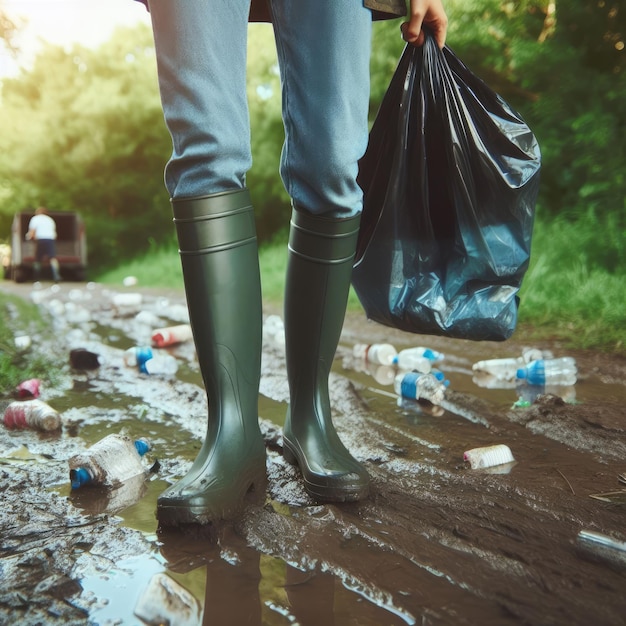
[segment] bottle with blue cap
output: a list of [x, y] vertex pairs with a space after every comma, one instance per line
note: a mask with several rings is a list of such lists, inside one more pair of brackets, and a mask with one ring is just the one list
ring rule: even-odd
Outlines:
[[394, 383], [394, 389], [399, 396], [416, 400], [425, 400], [437, 405], [444, 401], [446, 386], [431, 373], [408, 372], [406, 373], [399, 373], [396, 377]]
[[393, 363], [397, 366], [399, 370], [410, 371], [417, 371], [423, 373], [429, 373], [431, 370], [433, 361], [425, 355], [426, 349], [417, 347], [419, 348], [410, 348], [401, 350], [394, 358]]
[[575, 384], [577, 379], [577, 369], [575, 359], [571, 357], [563, 357], [554, 359], [545, 359], [536, 360], [517, 370], [517, 376], [518, 380], [524, 380], [531, 385], [557, 385], [570, 386]]
[[73, 456], [69, 460], [71, 489], [76, 489], [85, 485], [93, 485], [109, 487], [115, 487], [127, 480], [141, 474], [145, 474], [147, 470], [141, 458], [151, 449], [150, 441], [144, 437], [134, 441], [124, 434], [111, 434], [96, 443], [85, 451]]

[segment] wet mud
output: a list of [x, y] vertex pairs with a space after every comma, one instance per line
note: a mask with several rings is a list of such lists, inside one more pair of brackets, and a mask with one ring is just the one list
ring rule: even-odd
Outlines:
[[[158, 494], [186, 471], [199, 448], [205, 431], [207, 407], [192, 343], [167, 349], [180, 363], [176, 376], [149, 376], [123, 364], [124, 349], [148, 343], [153, 328], [184, 322], [183, 293], [66, 283], [57, 289], [5, 283], [1, 289], [37, 300], [49, 317], [55, 340], [34, 337], [34, 344], [57, 357], [63, 381], [53, 389], [43, 388], [41, 398], [62, 413], [63, 430], [49, 434], [0, 427], [0, 577], [0, 624], [249, 624], [253, 625], [540, 624], [621, 624], [626, 614], [626, 358], [584, 351], [571, 352], [556, 343], [532, 346], [576, 358], [579, 374], [576, 386], [537, 397], [538, 390], [481, 388], [472, 379], [472, 363], [487, 358], [518, 355], [526, 344], [519, 331], [509, 342], [495, 344], [410, 335], [369, 322], [357, 313], [347, 317], [330, 384], [335, 425], [350, 451], [365, 464], [372, 478], [372, 494], [363, 502], [321, 506], [307, 497], [296, 470], [282, 459], [281, 427], [288, 395], [282, 345], [266, 335], [264, 342], [259, 413], [267, 449], [267, 494], [256, 494], [235, 523], [181, 532], [158, 532], [154, 513]], [[351, 354], [355, 343], [390, 342], [399, 349], [422, 344], [446, 353], [441, 368], [451, 382], [440, 408], [396, 398], [391, 368], [366, 367]], [[147, 477], [128, 481], [117, 489], [69, 488], [68, 459], [111, 432], [151, 438], [153, 448], [145, 457]], [[515, 458], [513, 464], [473, 471], [462, 457], [467, 449], [506, 443]], [[67, 354], [78, 346], [100, 355], [97, 370], [70, 369]], [[114, 294], [126, 291], [143, 294], [139, 307], [113, 306]], [[513, 406], [521, 393], [535, 400], [528, 406]]]

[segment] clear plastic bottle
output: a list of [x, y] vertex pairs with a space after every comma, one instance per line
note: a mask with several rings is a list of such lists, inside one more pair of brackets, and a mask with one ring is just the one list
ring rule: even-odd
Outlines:
[[172, 326], [155, 330], [151, 335], [152, 345], [158, 348], [161, 348], [185, 342], [193, 339], [191, 328], [190, 324], [182, 324], [180, 325]]
[[147, 471], [141, 460], [143, 456], [151, 447], [149, 440], [144, 438], [134, 441], [129, 436], [118, 434], [112, 434], [99, 441], [84, 452], [74, 455], [69, 459], [70, 477], [71, 487], [75, 489], [87, 484], [111, 487], [116, 486], [127, 480]]
[[515, 380], [518, 370], [526, 365], [523, 357], [512, 357], [510, 358], [503, 358], [484, 360], [474, 363], [472, 368], [474, 372], [480, 372], [491, 375], [500, 380]]
[[444, 354], [433, 349], [421, 346], [417, 346], [403, 351], [407, 351], [417, 355], [422, 356], [428, 359], [433, 363], [440, 362], [445, 358]]
[[152, 375], [162, 375], [171, 376], [177, 373], [178, 367], [178, 362], [176, 358], [170, 355], [165, 354], [163, 355], [153, 355], [153, 357], [145, 361], [140, 368], [140, 372]]
[[375, 344], [356, 344], [353, 349], [353, 354], [356, 358], [360, 358], [369, 363], [384, 365], [392, 365], [396, 356], [398, 354], [396, 349], [393, 345], [386, 343], [379, 343]]
[[153, 358], [153, 352], [150, 346], [135, 346], [125, 350], [123, 357], [124, 364], [129, 367], [137, 367], [143, 372], [143, 366], [147, 360]]
[[393, 362], [400, 370], [409, 371], [414, 370], [423, 373], [430, 373], [432, 366], [432, 361], [423, 354], [423, 348], [408, 348], [400, 351], [394, 358]]
[[394, 380], [394, 388], [397, 394], [403, 397], [418, 400], [426, 400], [434, 404], [439, 404], [443, 401], [445, 394], [445, 386], [433, 375], [429, 373], [409, 372], [407, 373], [399, 373]]
[[517, 370], [517, 378], [520, 380], [525, 380], [532, 385], [557, 385], [570, 386], [575, 384], [577, 379], [577, 369], [575, 359], [571, 357], [563, 357], [559, 358], [546, 360], [536, 360]]
[[37, 399], [20, 401], [10, 403], [5, 410], [3, 420], [5, 425], [9, 428], [15, 428], [24, 429], [29, 428], [42, 431], [54, 431], [60, 429], [62, 424], [60, 414], [46, 403]]

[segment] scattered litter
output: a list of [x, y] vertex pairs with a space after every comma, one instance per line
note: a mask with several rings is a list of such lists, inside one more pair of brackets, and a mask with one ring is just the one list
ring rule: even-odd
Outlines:
[[40, 388], [41, 382], [39, 379], [33, 378], [24, 381], [18, 384], [16, 388], [17, 396], [20, 398], [38, 398], [40, 394]]
[[86, 451], [73, 456], [68, 460], [70, 471], [70, 478], [72, 490], [88, 484], [112, 487], [117, 486], [129, 479], [148, 472], [142, 462], [142, 456], [151, 448], [148, 439], [140, 439], [134, 442], [129, 436], [118, 434], [111, 434], [97, 442]]
[[15, 346], [18, 350], [24, 350], [28, 349], [31, 345], [32, 341], [30, 336], [26, 335], [19, 335], [14, 338], [14, 342]]
[[138, 285], [138, 279], [134, 276], [128, 276], [123, 279], [122, 284], [127, 287], [134, 286]]
[[72, 368], [78, 370], [94, 370], [100, 367], [99, 355], [84, 348], [77, 348], [70, 351], [69, 361]]
[[581, 530], [578, 534], [577, 539], [578, 546], [584, 549], [587, 553], [600, 559], [609, 561], [613, 564], [619, 566], [620, 569], [626, 567], [626, 542], [594, 531]]
[[[134, 614], [144, 622], [148, 624], [175, 624], [180, 626], [195, 625], [202, 621], [202, 610], [199, 602], [190, 592], [164, 573], [157, 573], [152, 578], [136, 604]], [[211, 607], [206, 606], [207, 611], [211, 611]]]
[[509, 447], [504, 444], [475, 448], [464, 452], [463, 459], [470, 463], [470, 469], [480, 469], [503, 465], [511, 463], [515, 461], [512, 453]]
[[174, 345], [192, 340], [193, 338], [191, 327], [188, 323], [179, 325], [156, 329], [151, 336], [152, 345], [158, 348], [161, 348]]
[[5, 426], [9, 428], [25, 429], [29, 428], [37, 430], [52, 432], [60, 429], [62, 424], [60, 414], [46, 403], [37, 399], [32, 400], [18, 401], [10, 403], [5, 409], [3, 418]]

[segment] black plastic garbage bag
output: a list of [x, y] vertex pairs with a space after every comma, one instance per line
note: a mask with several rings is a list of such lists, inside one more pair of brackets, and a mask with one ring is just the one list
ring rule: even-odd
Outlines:
[[513, 332], [517, 323], [518, 292], [529, 261], [535, 204], [539, 185], [540, 152], [536, 139], [521, 117], [460, 61], [448, 47], [440, 50], [430, 34], [420, 49], [407, 44], [371, 130], [367, 151], [360, 164], [359, 182], [364, 191], [364, 207], [352, 283], [369, 319], [410, 332], [477, 340], [506, 340]]

